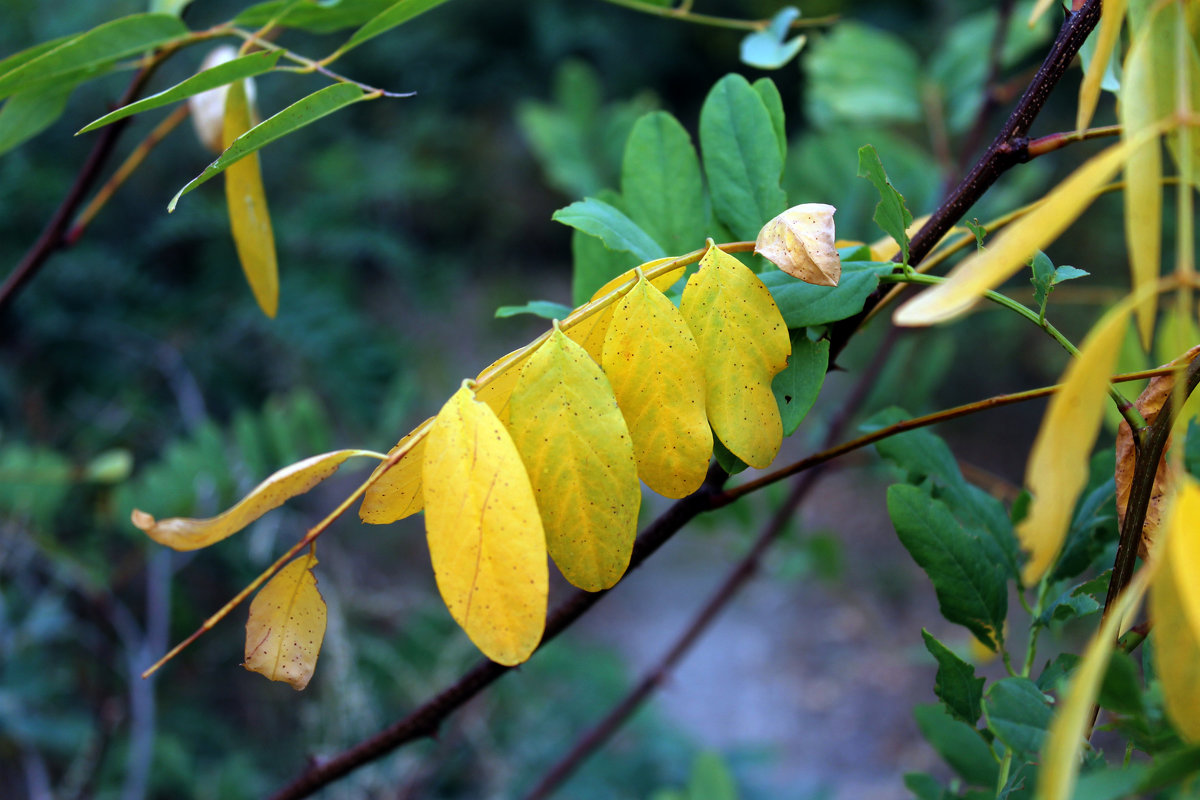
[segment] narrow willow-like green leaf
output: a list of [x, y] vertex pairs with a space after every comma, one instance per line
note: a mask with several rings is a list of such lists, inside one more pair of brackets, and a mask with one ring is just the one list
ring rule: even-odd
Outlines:
[[447, 1], [445, 0], [400, 0], [371, 19], [352, 35], [349, 40], [338, 49], [339, 54], [343, 53]]
[[61, 116], [74, 85], [52, 86], [20, 93], [9, 98], [0, 109], [0, 154], [4, 153], [36, 135], [51, 125]]
[[213, 162], [199, 175], [182, 188], [169, 203], [168, 210], [172, 212], [181, 197], [222, 172], [231, 165], [262, 148], [266, 145], [346, 106], [367, 99], [374, 99], [378, 94], [365, 93], [355, 85], [339, 83], [324, 88], [296, 102], [252, 128], [238, 138]]
[[259, 75], [271, 71], [282, 55], [282, 51], [261, 51], [228, 61], [201, 72], [163, 91], [117, 109], [85, 126], [78, 133], [84, 133], [94, 130], [131, 115], [148, 111], [239, 80]]
[[294, 0], [269, 0], [244, 9], [234, 20], [234, 24], [246, 27], [256, 27], [264, 25], [273, 20], [280, 27], [300, 29], [316, 33], [329, 33], [364, 24], [396, 0], [342, 0], [332, 3], [321, 0], [308, 0], [294, 6]]
[[620, 210], [596, 198], [586, 198], [555, 212], [552, 219], [600, 238], [609, 249], [631, 252], [641, 261], [650, 261], [667, 256], [666, 251], [645, 231]]
[[0, 98], [55, 82], [67, 75], [113, 63], [118, 59], [140, 53], [186, 37], [190, 32], [179, 18], [170, 14], [137, 14], [115, 20], [68, 39], [28, 60], [18, 59], [15, 66], [0, 74]]

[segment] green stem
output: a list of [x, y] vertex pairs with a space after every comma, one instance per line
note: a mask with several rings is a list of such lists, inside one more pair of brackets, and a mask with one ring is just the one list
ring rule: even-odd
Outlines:
[[999, 769], [997, 781], [996, 792], [998, 797], [1007, 783], [1013, 758], [1012, 749], [1006, 749]]
[[[695, 13], [690, 11], [691, 3], [686, 2], [677, 7], [662, 6], [636, 0], [604, 0], [609, 3], [644, 13], [699, 24], [728, 29], [758, 31], [766, 28], [771, 20], [742, 20]], [[838, 15], [827, 15], [822, 17], [798, 18], [791, 23], [792, 28], [814, 27], [832, 24], [838, 19]]]
[[1041, 627], [1035, 623], [1043, 611], [1049, 584], [1048, 576], [1044, 576], [1039, 584], [1036, 602], [1030, 612], [1033, 623], [1030, 628], [1024, 663], [1022, 669], [1021, 676], [1029, 679], [1036, 656], [1036, 646]]

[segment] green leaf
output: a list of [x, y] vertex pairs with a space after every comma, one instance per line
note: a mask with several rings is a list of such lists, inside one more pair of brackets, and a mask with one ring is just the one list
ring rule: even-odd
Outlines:
[[85, 126], [78, 133], [88, 132], [134, 114], [140, 113], [187, 98], [199, 93], [243, 79], [256, 76], [271, 71], [282, 55], [282, 51], [260, 51], [228, 61], [196, 74], [168, 89], [117, 109]]
[[358, 30], [338, 49], [338, 53], [344, 53], [357, 46], [447, 1], [445, 0], [399, 0], [371, 19]]
[[495, 318], [506, 318], [524, 314], [528, 314], [547, 319], [564, 319], [573, 309], [563, 304], [549, 301], [535, 300], [520, 306], [510, 305], [498, 307], [495, 313]]
[[786, 135], [785, 114], [781, 95], [774, 81], [766, 76], [755, 81], [752, 86], [759, 95], [767, 109], [771, 119], [773, 128], [779, 145], [781, 158], [786, 162], [788, 144]]
[[766, 29], [750, 33], [742, 40], [740, 48], [740, 57], [743, 63], [761, 69], [777, 69], [785, 65], [797, 55], [806, 42], [806, 37], [802, 35], [786, 40], [787, 34], [793, 21], [800, 16], [800, 11], [793, 6], [787, 6], [778, 11]]
[[818, 286], [801, 281], [779, 270], [769, 270], [759, 276], [771, 292], [789, 329], [794, 329], [825, 324], [847, 318], [861, 311], [867, 298], [878, 285], [880, 275], [889, 273], [896, 267], [893, 263], [861, 262], [843, 262], [841, 278], [837, 287]]
[[150, 6], [151, 13], [165, 13], [180, 16], [192, 0], [152, 0]]
[[942, 615], [949, 621], [965, 626], [984, 644], [996, 650], [1002, 639], [1003, 625], [1007, 611], [1007, 588], [1003, 566], [989, 557], [979, 538], [965, 530], [943, 503], [933, 498], [926, 489], [906, 484], [895, 484], [887, 490], [887, 508], [901, 542], [933, 582]]
[[926, 773], [917, 773], [913, 772], [903, 775], [904, 785], [914, 796], [918, 800], [944, 800], [950, 796], [940, 782], [934, 777]]
[[829, 34], [814, 42], [806, 58], [805, 71], [807, 79], [806, 96], [808, 116], [817, 127], [825, 128], [841, 122], [866, 123], [919, 122], [927, 116], [920, 99], [921, 76], [917, 54], [898, 37], [854, 22], [844, 21], [836, 25]]
[[826, 338], [815, 342], [809, 339], [804, 329], [790, 330], [791, 354], [787, 367], [773, 378], [772, 387], [780, 412], [783, 424], [783, 433], [785, 437], [793, 434], [809, 411], [817, 398], [826, 375], [828, 364], [829, 342]]
[[668, 112], [656, 111], [642, 116], [635, 124], [626, 142], [622, 166], [621, 189], [625, 210], [667, 253], [681, 254], [703, 246], [707, 216], [699, 161], [690, 137], [681, 124]]
[[1137, 785], [1137, 792], [1144, 796], [1171, 786], [1183, 785], [1185, 780], [1200, 771], [1200, 746], [1193, 745], [1162, 757], [1158, 757]]
[[1086, 271], [1072, 266], [1062, 265], [1055, 268], [1054, 283], [1056, 285], [1063, 282], [1091, 275]]
[[616, 251], [608, 249], [602, 240], [577, 229], [572, 231], [571, 245], [573, 260], [572, 287], [572, 301], [577, 306], [587, 303], [595, 292], [611, 280], [639, 264], [638, 258], [625, 251]]
[[1046, 667], [1039, 676], [1036, 683], [1039, 689], [1044, 692], [1058, 691], [1060, 684], [1073, 673], [1081, 660], [1078, 655], [1071, 653], [1061, 653], [1050, 663]]
[[1144, 790], [1139, 790], [1149, 773], [1145, 764], [1133, 764], [1123, 769], [1099, 769], [1080, 775], [1073, 794], [1074, 800], [1119, 800], [1134, 796], [1144, 796]]
[[972, 727], [948, 715], [940, 704], [916, 705], [912, 711], [919, 730], [932, 747], [968, 785], [994, 787], [998, 776], [998, 765], [980, 734]]
[[245, 27], [259, 27], [273, 20], [280, 27], [301, 29], [316, 33], [328, 33], [354, 26], [360, 26], [380, 13], [396, 0], [339, 0], [333, 3], [326, 0], [306, 0], [288, 11], [288, 7], [294, 5], [294, 0], [270, 0], [252, 6], [242, 11], [234, 20], [234, 24]]
[[982, 705], [988, 727], [1000, 741], [1016, 753], [1035, 754], [1040, 751], [1053, 712], [1045, 696], [1033, 682], [1024, 677], [1012, 677], [996, 682], [990, 688]]
[[177, 193], [168, 206], [168, 211], [173, 211], [180, 198], [226, 169], [230, 165], [255, 152], [270, 143], [344, 107], [373, 97], [352, 84], [338, 83], [326, 87], [296, 102], [242, 134], [211, 164]]
[[170, 14], [137, 14], [111, 21], [79, 35], [62, 40], [54, 47], [38, 51], [33, 58], [24, 59], [20, 53], [0, 64], [0, 99], [20, 92], [34, 89], [100, 70], [122, 59], [188, 37], [189, 31], [179, 18]]
[[986, 227], [979, 223], [978, 219], [972, 220], [964, 220], [963, 225], [969, 229], [976, 239], [977, 250], [982, 250], [984, 247], [984, 240], [987, 233]]
[[730, 475], [736, 475], [746, 470], [750, 466], [735, 455], [720, 441], [719, 437], [713, 436], [714, 448], [713, 456], [721, 468]]
[[664, 257], [668, 254], [651, 236], [617, 208], [596, 198], [585, 198], [555, 212], [552, 219], [601, 239], [609, 249], [629, 252], [644, 262]]
[[51, 86], [19, 93], [9, 98], [0, 109], [0, 155], [33, 137], [51, 125], [60, 117], [75, 86], [70, 84], [63, 86]]
[[859, 149], [859, 157], [858, 176], [867, 178], [875, 187], [881, 197], [875, 208], [873, 219], [880, 228], [897, 242], [901, 251], [902, 263], [908, 264], [909, 257], [907, 228], [912, 224], [913, 218], [905, 203], [904, 198], [892, 185], [873, 146], [865, 145]]
[[688, 786], [688, 800], [737, 800], [738, 794], [731, 773], [719, 755], [710, 751], [698, 755], [693, 763]]
[[960, 658], [923, 628], [922, 635], [927, 649], [939, 663], [935, 681], [934, 691], [937, 697], [943, 701], [953, 716], [974, 727], [981, 714], [981, 703], [985, 678], [975, 678], [974, 667]]
[[1143, 689], [1137, 666], [1129, 655], [1119, 650], [1115, 650], [1110, 658], [1106, 673], [1102, 681], [1097, 701], [1099, 706], [1121, 714], [1140, 717], [1145, 713], [1143, 702]]
[[786, 196], [779, 186], [783, 163], [770, 112], [760, 96], [742, 76], [731, 73], [718, 81], [706, 98], [700, 115], [700, 137], [703, 161], [715, 214], [739, 239], [754, 240], [763, 225], [786, 208]]
[[1046, 609], [1035, 619], [1035, 624], [1040, 627], [1048, 626], [1053, 621], [1061, 622], [1090, 615], [1099, 611], [1101, 606], [1096, 600], [1085, 593], [1079, 593], [1080, 587], [1073, 587], [1046, 605]]
[[1030, 264], [1032, 272], [1031, 282], [1034, 288], [1034, 300], [1039, 309], [1044, 309], [1046, 303], [1054, 282], [1054, 265], [1046, 254], [1039, 249], [1031, 259]]

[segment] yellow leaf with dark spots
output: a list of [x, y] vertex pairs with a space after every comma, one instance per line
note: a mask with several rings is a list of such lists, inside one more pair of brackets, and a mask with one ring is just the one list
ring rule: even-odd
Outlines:
[[538, 646], [544, 630], [548, 588], [548, 571], [545, 535], [531, 484], [513, 441], [489, 405], [480, 401], [465, 384], [445, 403], [426, 438], [423, 480], [427, 540], [438, 588], [453, 618], [485, 655], [500, 664], [514, 665], [525, 661]]
[[698, 344], [705, 375], [707, 416], [717, 437], [733, 454], [752, 467], [763, 468], [772, 463], [782, 443], [783, 431], [778, 405], [771, 388], [772, 378], [786, 367], [791, 348], [788, 330], [768, 289], [757, 276], [737, 259], [712, 245], [701, 260], [699, 271], [687, 282], [679, 309]]
[[1200, 563], [1200, 489], [1194, 481], [1186, 480], [1173, 503], [1167, 521], [1164, 561], [1159, 568], [1150, 589], [1150, 610], [1155, 648], [1155, 666], [1162, 689], [1165, 712], [1175, 728], [1187, 742], [1200, 743], [1200, 588], [1195, 575], [1196, 565]]
[[367, 456], [383, 459], [381, 454], [363, 450], [339, 450], [311, 457], [281, 469], [262, 482], [233, 507], [215, 517], [205, 519], [183, 518], [156, 519], [148, 513], [135, 509], [132, 513], [133, 524], [158, 543], [182, 551], [199, 549], [220, 541], [241, 530], [264, 514], [295, 496], [306, 492], [334, 473], [347, 458], [354, 456]]
[[705, 412], [705, 379], [699, 349], [679, 310], [648, 281], [642, 277], [614, 309], [604, 342], [602, 363], [631, 434], [640, 477], [651, 489], [669, 498], [682, 498], [699, 488], [705, 477], [713, 446], [711, 430]]
[[295, 690], [304, 690], [312, 677], [326, 630], [327, 610], [312, 570], [318, 562], [315, 555], [309, 554], [295, 559], [280, 570], [259, 592], [252, 601], [246, 626], [245, 668], [275, 681], [288, 682]]
[[[263, 186], [258, 152], [254, 152], [228, 167], [225, 172], [226, 196], [233, 238], [241, 265], [257, 302], [266, 315], [273, 318], [277, 312], [279, 289], [276, 254], [272, 227]], [[226, 147], [254, 125], [244, 82], [238, 81], [230, 85], [226, 96], [223, 138]]]
[[632, 551], [641, 496], [632, 441], [607, 377], [584, 348], [556, 329], [523, 365], [511, 399], [510, 433], [527, 469], [541, 515], [549, 553], [565, 577], [576, 586], [591, 592], [612, 587], [626, 571]]
[[[615, 302], [582, 318], [573, 313], [563, 323], [562, 328], [570, 338], [581, 345], [598, 364], [602, 362], [604, 341], [613, 313]], [[666, 258], [656, 260], [624, 273], [609, 281], [594, 294], [590, 302], [594, 302], [614, 291], [621, 290], [622, 295], [635, 285], [637, 276], [637, 269], [649, 270], [673, 258]], [[662, 291], [669, 289], [686, 271], [686, 266], [680, 266], [650, 280], [651, 285]]]
[[[426, 437], [420, 436], [412, 447], [398, 462], [376, 477], [386, 466], [382, 463], [372, 475], [373, 482], [366, 491], [359, 511], [360, 519], [367, 524], [387, 524], [420, 512], [423, 508], [423, 496], [421, 479]], [[388, 453], [389, 457], [398, 450], [408, 445], [433, 418], [430, 418], [400, 440]]]

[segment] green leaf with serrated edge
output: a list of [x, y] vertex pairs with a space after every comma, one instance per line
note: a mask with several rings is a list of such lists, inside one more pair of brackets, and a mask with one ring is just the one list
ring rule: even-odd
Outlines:
[[978, 219], [968, 221], [964, 219], [963, 224], [974, 236], [976, 240], [977, 250], [984, 249], [984, 241], [987, 231], [985, 227], [979, 223]]
[[163, 91], [117, 109], [85, 126], [78, 133], [89, 132], [131, 115], [148, 111], [239, 80], [263, 74], [272, 70], [282, 55], [282, 51], [260, 51], [228, 61], [201, 72]]
[[919, 730], [932, 747], [968, 785], [994, 787], [998, 776], [998, 766], [990, 750], [977, 730], [966, 724], [949, 716], [940, 704], [916, 705], [912, 711]]
[[841, 278], [837, 287], [817, 286], [803, 282], [779, 270], [772, 269], [760, 274], [760, 278], [771, 292], [788, 328], [793, 329], [826, 324], [850, 317], [862, 310], [866, 300], [878, 285], [880, 275], [889, 273], [897, 266], [891, 263], [863, 262], [843, 262]]
[[408, 21], [447, 1], [445, 0], [399, 0], [370, 20], [352, 35], [349, 40], [336, 51], [341, 54], [387, 31]]
[[351, 27], [361, 26], [395, 2], [395, 0], [342, 0], [332, 3], [321, 0], [306, 0], [288, 11], [294, 0], [270, 0], [245, 8], [233, 21], [235, 25], [246, 27], [259, 27], [273, 20], [280, 27], [301, 29], [316, 33], [329, 33]]
[[800, 16], [800, 11], [790, 5], [777, 12], [766, 29], [752, 32], [742, 39], [739, 56], [744, 64], [761, 69], [777, 69], [783, 66], [796, 56], [805, 43], [806, 37], [802, 35], [787, 41], [786, 37], [793, 20]]
[[1054, 274], [1054, 284], [1056, 285], [1066, 281], [1081, 278], [1091, 274], [1086, 271], [1067, 264], [1056, 267]]
[[973, 726], [981, 715], [981, 703], [985, 678], [975, 678], [974, 667], [961, 659], [926, 630], [922, 629], [922, 635], [926, 648], [937, 661], [938, 669], [935, 680], [934, 692], [945, 704], [953, 716]]
[[1111, 657], [1097, 697], [1097, 705], [1120, 714], [1138, 717], [1144, 715], [1143, 689], [1138, 667], [1130, 656], [1117, 649]]
[[168, 206], [168, 211], [172, 211], [181, 197], [222, 172], [231, 165], [278, 139], [312, 123], [344, 107], [372, 97], [352, 84], [338, 83], [324, 88], [296, 102], [255, 126], [239, 137], [211, 164], [177, 193]]
[[793, 434], [806, 416], [818, 396], [828, 368], [829, 341], [825, 339], [814, 342], [810, 340], [803, 329], [790, 331], [791, 353], [787, 367], [775, 377], [772, 383], [772, 389], [779, 407], [785, 437]]
[[909, 257], [907, 227], [913, 223], [913, 218], [905, 203], [903, 196], [893, 187], [873, 146], [865, 145], [859, 149], [859, 159], [858, 176], [866, 178], [874, 185], [880, 196], [872, 219], [883, 231], [897, 242], [901, 251], [902, 263], [908, 264]]
[[94, 70], [114, 63], [119, 59], [137, 54], [188, 37], [189, 31], [177, 16], [167, 14], [138, 14], [117, 19], [70, 38], [28, 60], [6, 59], [6, 63], [17, 63], [5, 72], [0, 72], [0, 99], [19, 92], [61, 81], [64, 77], [81, 71]]
[[758, 93], [768, 111], [780, 150], [781, 157], [786, 161], [787, 151], [787, 142], [785, 122], [785, 115], [782, 98], [774, 81], [766, 77], [756, 80], [751, 87]]
[[1031, 282], [1034, 288], [1034, 297], [1035, 303], [1040, 309], [1044, 307], [1054, 282], [1054, 265], [1046, 254], [1039, 250], [1031, 259], [1030, 264], [1032, 273]]
[[630, 252], [642, 261], [649, 261], [667, 256], [666, 252], [651, 236], [616, 207], [595, 198], [585, 198], [555, 212], [552, 219], [600, 238], [609, 249]]
[[990, 559], [980, 544], [981, 538], [966, 531], [943, 503], [934, 499], [925, 489], [905, 484], [895, 484], [887, 490], [887, 508], [901, 542], [931, 579], [938, 599], [941, 613], [947, 620], [964, 626], [989, 648], [996, 649], [1002, 638], [1002, 630], [1007, 611], [1007, 588], [1003, 566]]
[[520, 306], [510, 305], [497, 308], [494, 318], [505, 318], [527, 314], [547, 319], [564, 319], [573, 309], [563, 304], [549, 301], [535, 300]]
[[1021, 677], [1012, 677], [996, 682], [989, 688], [983, 703], [983, 710], [988, 727], [1000, 741], [1016, 753], [1034, 754], [1040, 750], [1053, 712], [1045, 696], [1031, 680]]
[[1076, 592], [1077, 587], [1072, 587], [1048, 603], [1042, 613], [1035, 619], [1035, 624], [1040, 627], [1048, 626], [1052, 622], [1062, 622], [1091, 615], [1098, 612], [1102, 606], [1096, 600], [1086, 594], [1080, 594]]
[[763, 225], [786, 208], [786, 197], [780, 185], [783, 164], [769, 111], [760, 96], [742, 76], [731, 73], [718, 81], [706, 98], [700, 115], [700, 138], [703, 162], [715, 215], [740, 239], [754, 240]]
[[704, 244], [706, 213], [699, 161], [688, 133], [674, 117], [662, 110], [643, 115], [634, 125], [626, 142], [622, 164], [621, 189], [626, 213], [668, 253], [685, 253]]
[[20, 93], [9, 98], [0, 109], [0, 154], [6, 152], [40, 133], [55, 122], [62, 114], [74, 85], [52, 86]]
[[1073, 673], [1080, 660], [1078, 655], [1071, 653], [1061, 653], [1043, 669], [1036, 682], [1039, 689], [1044, 692], [1057, 691], [1061, 683]]

